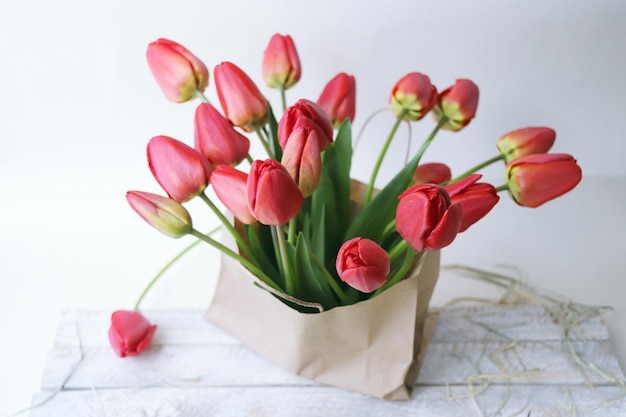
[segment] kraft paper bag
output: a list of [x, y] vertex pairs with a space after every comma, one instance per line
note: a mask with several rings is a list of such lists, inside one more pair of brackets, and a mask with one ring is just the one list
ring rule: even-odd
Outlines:
[[[220, 272], [214, 297], [205, 315], [206, 319], [231, 334], [272, 363], [290, 372], [318, 382], [389, 400], [409, 399], [416, 381], [428, 337], [425, 337], [425, 324], [428, 314], [428, 307], [439, 273], [439, 252], [428, 252], [415, 265], [409, 277], [372, 299], [352, 305], [338, 307], [319, 313], [302, 313], [286, 305], [273, 294], [255, 284], [261, 282], [239, 263], [226, 255], [222, 255]], [[235, 248], [232, 236], [225, 234], [224, 243]]]

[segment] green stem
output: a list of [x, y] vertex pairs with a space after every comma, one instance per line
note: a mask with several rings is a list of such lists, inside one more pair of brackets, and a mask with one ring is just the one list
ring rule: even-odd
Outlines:
[[213, 202], [212, 202], [204, 192], [200, 194], [201, 199], [207, 204], [235, 239], [238, 245], [245, 254], [248, 259], [254, 259], [250, 249], [247, 242], [229, 221], [225, 216]]
[[410, 247], [406, 240], [402, 239], [395, 247], [393, 247], [389, 253], [390, 258], [390, 262], [392, 263], [398, 259], [401, 255], [407, 251]]
[[418, 151], [416, 155], [417, 163], [418, 167], [420, 162], [423, 155], [430, 145], [434, 139], [436, 135], [443, 125], [448, 121], [447, 116], [443, 115], [433, 130], [424, 142], [421, 147]]
[[292, 244], [293, 245], [295, 245], [296, 239], [297, 220], [296, 217], [298, 216], [294, 216], [290, 221], [289, 223], [288, 232], [288, 242]]
[[[133, 310], [138, 310], [141, 303], [149, 291], [162, 276], [170, 268], [188, 252], [197, 245], [201, 242], [201, 240], [197, 240], [186, 247], [166, 264], [162, 268], [152, 279], [143, 291], [136, 302]], [[209, 236], [215, 233], [221, 229], [221, 225], [211, 230], [208, 234]]]
[[404, 279], [407, 273], [410, 269], [413, 263], [413, 261], [417, 253], [412, 247], [408, 246], [407, 245], [405, 257], [401, 266], [397, 271], [383, 286], [378, 289], [373, 293], [372, 298], [378, 295], [387, 289], [391, 287], [396, 284], [403, 279]]
[[196, 90], [195, 95], [201, 100], [207, 103], [211, 103], [210, 102], [207, 97], [206, 97], [202, 91], [198, 90]]
[[191, 229], [190, 234], [200, 239], [214, 247], [233, 259], [239, 262], [243, 265], [266, 284], [277, 291], [281, 291], [277, 284], [258, 267], [248, 260], [219, 242], [205, 235], [194, 229]]
[[370, 180], [367, 187], [363, 203], [363, 208], [370, 202], [374, 186], [375, 181], [379, 170], [381, 166], [386, 153], [397, 130], [400, 125], [405, 114], [403, 111], [397, 118], [387, 138], [372, 172]]
[[453, 183], [466, 177], [482, 169], [483, 168], [488, 166], [505, 158], [505, 155], [500, 154], [490, 159], [489, 159], [482, 163], [477, 165], [469, 170], [456, 177], [447, 183]]
[[277, 234], [281, 232], [276, 228], [270, 225], [270, 229], [273, 243], [273, 247], [276, 260], [279, 270], [280, 275], [283, 277], [285, 276], [284, 264], [282, 260], [282, 255], [280, 249], [279, 238]]
[[309, 255], [326, 279], [328, 283], [337, 296], [341, 299], [343, 305], [348, 305], [353, 304], [353, 300], [349, 297], [345, 293], [336, 280], [329, 272], [319, 259], [313, 252], [309, 250]]
[[387, 224], [383, 230], [380, 240], [381, 241], [383, 241], [387, 239], [391, 233], [393, 233], [395, 229], [395, 218], [394, 218]]
[[249, 153], [246, 157], [247, 162], [248, 162], [251, 166], [254, 161], [251, 155]]
[[504, 191], [508, 191], [509, 189], [509, 188], [508, 184], [504, 184], [496, 188], [496, 191], [499, 192]]
[[287, 106], [285, 88], [281, 86], [280, 91], [281, 99], [283, 112], [286, 110]]
[[274, 158], [273, 152], [272, 152], [268, 142], [266, 138], [264, 137], [262, 132], [263, 132], [261, 128], [255, 128], [255, 132], [256, 132], [269, 158]]
[[285, 292], [289, 295], [297, 297], [297, 283], [294, 278], [294, 274], [292, 268], [287, 247], [287, 243], [285, 239], [284, 233], [281, 229], [281, 226], [270, 226], [275, 229], [280, 251], [281, 260], [283, 265], [284, 274], [285, 280]]

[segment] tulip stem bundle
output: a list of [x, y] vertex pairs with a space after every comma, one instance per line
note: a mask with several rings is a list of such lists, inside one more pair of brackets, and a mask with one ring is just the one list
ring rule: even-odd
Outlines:
[[208, 236], [203, 234], [195, 229], [191, 229], [190, 234], [214, 247], [233, 259], [239, 262], [251, 271], [256, 276], [262, 280], [265, 284], [278, 291], [282, 291], [273, 280], [259, 268], [254, 264], [224, 245]]
[[244, 251], [247, 258], [253, 259], [248, 244], [245, 240], [226, 217], [212, 201], [208, 197], [204, 192], [200, 196], [202, 200], [206, 203], [237, 242], [240, 250]]

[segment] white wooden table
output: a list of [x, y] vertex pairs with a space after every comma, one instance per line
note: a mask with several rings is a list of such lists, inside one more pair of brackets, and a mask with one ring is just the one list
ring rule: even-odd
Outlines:
[[328, 417], [351, 416], [549, 416], [626, 416], [625, 378], [614, 355], [605, 326], [599, 317], [584, 321], [565, 338], [562, 323], [540, 306], [520, 306], [459, 307], [439, 309], [437, 321], [412, 400], [390, 402], [317, 384], [285, 372], [268, 363], [230, 336], [202, 319], [202, 311], [194, 310], [144, 312], [147, 317], [159, 326], [151, 347], [135, 358], [117, 358], [109, 346], [107, 336], [110, 311], [69, 311], [62, 317], [53, 349], [50, 354], [42, 381], [41, 392], [34, 395], [30, 417], [115, 416], [185, 417], [204, 416], [273, 416], [277, 417], [320, 416]]

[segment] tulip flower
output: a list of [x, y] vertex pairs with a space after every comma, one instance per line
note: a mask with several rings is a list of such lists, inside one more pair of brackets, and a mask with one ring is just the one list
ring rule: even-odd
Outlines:
[[149, 166], [153, 175], [157, 181], [170, 197], [180, 203], [185, 202], [202, 193], [208, 184], [212, 169], [209, 161], [196, 150], [177, 140], [166, 136], [156, 136], [149, 141], [147, 151]]
[[412, 183], [413, 185], [430, 183], [437, 184], [441, 184], [450, 180], [452, 176], [450, 168], [446, 165], [442, 163], [425, 163], [418, 166], [413, 177]]
[[150, 323], [142, 314], [137, 311], [118, 310], [113, 313], [111, 317], [111, 324], [108, 334], [110, 343], [115, 353], [121, 357], [132, 356], [136, 356], [148, 347], [155, 333], [157, 326]]
[[292, 38], [288, 35], [275, 34], [272, 37], [264, 53], [262, 68], [262, 75], [265, 82], [269, 87], [282, 90], [288, 89], [294, 85], [299, 81], [301, 74], [301, 66], [298, 54]]
[[433, 107], [437, 101], [437, 90], [431, 83], [429, 77], [423, 74], [416, 72], [412, 72], [401, 78], [394, 86], [390, 96], [389, 103], [392, 110], [395, 115], [409, 121], [417, 121], [424, 117]]
[[209, 75], [207, 67], [194, 55], [184, 47], [175, 42], [165, 39], [159, 39], [149, 44], [147, 50], [146, 57], [151, 71], [157, 82], [167, 99], [173, 102], [184, 102], [194, 98], [196, 91], [203, 92], [208, 85]]
[[310, 100], [304, 99], [300, 99], [293, 105], [287, 108], [280, 120], [278, 124], [277, 135], [280, 146], [284, 149], [288, 138], [296, 127], [306, 127], [315, 129], [318, 133], [319, 147], [320, 151], [324, 150], [332, 143], [333, 137], [333, 129], [332, 124], [328, 116], [320, 106]]
[[508, 133], [499, 138], [496, 143], [498, 151], [504, 156], [506, 163], [514, 159], [523, 156], [535, 154], [547, 153], [555, 142], [556, 136], [556, 132], [552, 129], [548, 127], [529, 127], [514, 130]]
[[222, 108], [227, 118], [236, 126], [242, 127], [246, 131], [250, 132], [266, 123], [269, 103], [246, 73], [234, 64], [229, 62], [224, 62], [215, 67], [214, 74], [215, 81], [218, 97]]
[[490, 184], [476, 182], [483, 176], [480, 174], [472, 174], [465, 178], [444, 187], [449, 194], [452, 204], [459, 204], [462, 209], [462, 220], [459, 232], [463, 232], [487, 214], [496, 204], [499, 200], [496, 188]]
[[222, 164], [229, 165], [237, 165], [245, 159], [248, 154], [250, 146], [250, 142], [248, 138], [235, 130], [229, 120], [222, 116], [210, 103], [201, 103], [197, 108], [195, 114], [195, 148], [211, 162], [214, 166]]
[[355, 116], [356, 96], [356, 88], [355, 77], [344, 73], [340, 73], [328, 82], [317, 101], [317, 103], [328, 115], [331, 120], [334, 127], [338, 128], [347, 118], [352, 122]]
[[181, 237], [191, 232], [192, 228], [192, 220], [187, 210], [179, 203], [172, 199], [150, 193], [138, 191], [127, 191], [126, 198], [130, 205], [145, 221], [156, 229], [170, 237], [175, 238]]
[[568, 192], [578, 184], [582, 178], [582, 172], [576, 161], [571, 155], [563, 154], [533, 154], [514, 159], [507, 164], [505, 174], [510, 195], [517, 204], [526, 207], [537, 207]]
[[462, 220], [462, 210], [460, 204], [452, 204], [448, 193], [443, 187], [433, 184], [419, 184], [410, 188], [400, 195], [396, 213], [396, 230], [416, 251], [428, 250], [432, 251], [440, 249], [452, 243], [458, 233]]
[[267, 225], [282, 225], [286, 223], [297, 214], [303, 202], [303, 196], [296, 183], [283, 165], [272, 159], [262, 161], [258, 160], [254, 161], [250, 169], [247, 182], [247, 200], [249, 209], [258, 221]]
[[319, 147], [318, 131], [310, 127], [299, 127], [291, 132], [285, 144], [281, 162], [298, 185], [298, 186], [304, 197], [308, 197], [314, 192], [318, 185], [321, 177], [322, 165], [321, 153]]
[[440, 128], [452, 131], [458, 131], [469, 124], [474, 117], [476, 113], [479, 95], [479, 90], [476, 84], [470, 80], [466, 79], [457, 79], [454, 85], [442, 91], [439, 95], [438, 102], [433, 111], [434, 118], [438, 123], [445, 115], [445, 122]]
[[218, 165], [213, 172], [211, 178], [211, 184], [217, 196], [230, 212], [243, 224], [253, 224], [256, 220], [249, 210], [247, 203], [247, 182], [248, 174], [240, 171], [229, 165]]
[[388, 253], [374, 241], [360, 237], [356, 237], [343, 244], [339, 250], [336, 261], [336, 269], [341, 280], [345, 282], [352, 287], [364, 293], [371, 293], [383, 285], [387, 280], [387, 276], [390, 271], [390, 258]]

